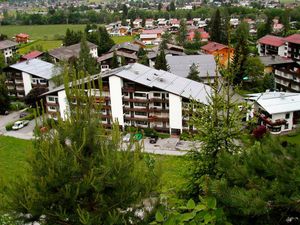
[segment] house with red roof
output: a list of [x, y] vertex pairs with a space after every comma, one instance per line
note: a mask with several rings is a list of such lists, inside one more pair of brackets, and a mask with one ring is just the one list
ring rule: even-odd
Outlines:
[[285, 48], [285, 42], [282, 37], [280, 37], [272, 35], [266, 35], [258, 40], [258, 46], [257, 44], [258, 51], [260, 56], [273, 55], [275, 55], [284, 56]]
[[19, 33], [21, 34], [18, 34], [15, 36], [16, 42], [21, 43], [27, 43], [29, 40], [29, 35], [24, 33]]
[[215, 56], [216, 60], [220, 65], [227, 66], [229, 60], [231, 61], [233, 57], [234, 53], [234, 49], [233, 48], [229, 48], [229, 46], [221, 44], [222, 43], [213, 42], [209, 42], [209, 43], [201, 47], [201, 51], [205, 54], [211, 54]]
[[158, 45], [160, 43], [162, 34], [164, 33], [164, 30], [160, 29], [154, 29], [150, 30], [144, 30], [140, 35], [140, 40], [146, 44], [147, 45]]
[[[197, 31], [201, 34], [200, 35], [201, 42], [208, 42], [210, 37], [209, 33], [207, 32], [202, 29], [198, 29]], [[196, 30], [191, 30], [190, 30], [187, 36], [187, 40], [189, 41], [193, 41], [195, 37]]]
[[20, 61], [24, 61], [32, 59], [40, 59], [40, 57], [45, 53], [35, 50], [31, 52], [22, 56], [21, 57]]
[[285, 56], [289, 58], [292, 58], [293, 60], [300, 61], [300, 34], [294, 34], [287, 37], [283, 38], [286, 44], [285, 53], [286, 54]]

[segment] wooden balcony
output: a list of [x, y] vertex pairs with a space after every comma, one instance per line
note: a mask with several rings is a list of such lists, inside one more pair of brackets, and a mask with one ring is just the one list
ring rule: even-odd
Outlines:
[[133, 92], [136, 90], [132, 87], [123, 87], [122, 90], [124, 92]]
[[134, 102], [146, 103], [149, 102], [149, 99], [137, 99], [139, 98], [132, 99], [124, 97], [123, 96], [123, 101]]
[[167, 103], [170, 101], [167, 99], [155, 98], [151, 98], [150, 101], [151, 102], [158, 102], [163, 103]]

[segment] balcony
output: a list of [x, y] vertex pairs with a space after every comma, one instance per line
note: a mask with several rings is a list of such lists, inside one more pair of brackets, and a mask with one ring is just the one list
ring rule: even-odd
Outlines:
[[123, 87], [122, 90], [124, 92], [133, 92], [136, 90], [132, 87]]
[[23, 84], [23, 80], [21, 80], [15, 79], [15, 83], [18, 84]]
[[149, 102], [149, 99], [145, 99], [147, 98], [143, 99], [138, 99], [136, 98], [132, 99], [127, 97], [123, 97], [123, 101], [134, 102], [138, 102], [145, 103]]
[[161, 117], [153, 116], [149, 116], [149, 118], [148, 118], [150, 122], [169, 122], [169, 118], [167, 117]]
[[156, 102], [167, 103], [170, 101], [168, 99], [156, 98], [152, 98], [151, 97], [150, 102]]
[[24, 91], [24, 87], [18, 87], [17, 85], [16, 90], [19, 91]]
[[47, 101], [46, 106], [59, 106], [58, 102], [48, 102]]
[[135, 108], [125, 107], [123, 108], [125, 112], [127, 111], [142, 112], [149, 112], [149, 109], [147, 108]]
[[285, 125], [288, 122], [284, 119], [278, 119], [274, 121], [273, 121], [268, 117], [264, 114], [259, 114], [255, 113], [254, 115], [258, 116], [259, 120], [260, 119], [268, 125], [272, 126], [270, 127], [277, 126]]
[[169, 109], [167, 108], [164, 109], [160, 107], [150, 107], [149, 111], [152, 112], [160, 112], [169, 113]]

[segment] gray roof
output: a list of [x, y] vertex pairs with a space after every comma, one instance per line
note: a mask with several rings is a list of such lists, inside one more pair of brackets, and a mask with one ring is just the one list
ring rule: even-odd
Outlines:
[[[204, 104], [208, 104], [209, 99], [208, 96], [212, 91], [211, 87], [202, 83], [187, 79], [162, 70], [157, 70], [143, 65], [138, 63], [133, 63], [135, 64], [128, 65], [111, 70], [106, 72], [102, 74], [95, 75], [90, 78], [94, 80], [99, 78], [100, 76], [105, 77], [113, 76], [114, 75], [146, 86], [152, 88], [157, 88], [174, 94], [183, 97], [193, 99]], [[64, 86], [62, 85], [48, 92], [42, 95], [48, 95], [59, 91], [64, 90]], [[88, 81], [86, 78], [84, 82]]]
[[8, 40], [2, 40], [4, 41], [0, 41], [0, 50], [2, 50], [8, 48], [13, 47], [18, 45], [18, 43]]
[[104, 77], [113, 75], [135, 82], [151, 88], [157, 88], [174, 94], [183, 97], [195, 100], [204, 104], [207, 104], [209, 100], [208, 97], [212, 91], [211, 87], [202, 83], [178, 76], [169, 72], [154, 69], [138, 63], [135, 63], [130, 65], [125, 66], [115, 69], [103, 74]]
[[125, 42], [123, 43], [114, 45], [109, 51], [110, 52], [115, 51], [113, 50], [118, 50], [123, 48], [126, 49], [137, 52], [139, 51], [140, 47], [139, 45], [131, 43], [132, 42]]
[[247, 95], [249, 100], [253, 100], [255, 101], [265, 109], [268, 113], [273, 114], [298, 111], [300, 110], [300, 93], [280, 92], [266, 92], [264, 93], [259, 93], [251, 94]]
[[204, 78], [208, 76], [211, 77], [215, 77], [216, 75], [216, 63], [213, 55], [197, 55], [175, 56], [171, 56], [167, 55], [166, 58], [168, 64], [170, 68], [170, 72], [182, 77], [187, 77], [190, 71], [190, 68], [193, 63], [198, 67], [199, 74], [199, 78], [200, 77]]
[[[138, 59], [135, 53], [130, 54], [125, 52], [120, 51], [116, 51], [116, 55], [118, 56], [122, 56], [126, 58], [129, 58], [137, 60]], [[110, 52], [108, 53], [107, 53], [97, 58], [97, 61], [100, 62], [101, 62], [108, 59], [113, 58], [114, 52]]]
[[[51, 56], [60, 60], [68, 60], [72, 57], [76, 57], [77, 58], [79, 57], [80, 49], [80, 43], [76, 44], [64, 47], [57, 48], [50, 51], [49, 52], [49, 53]], [[98, 46], [90, 42], [87, 42], [87, 44], [90, 49], [94, 48], [98, 48], [96, 47]]]
[[265, 66], [269, 66], [281, 64], [291, 63], [295, 62], [293, 60], [281, 57], [281, 56], [274, 55], [272, 56], [260, 56], [259, 58], [263, 65], [264, 64]]
[[60, 73], [60, 68], [55, 65], [51, 63], [46, 62], [39, 59], [32, 59], [30, 60], [24, 61], [10, 66], [8, 67], [12, 68], [37, 76], [48, 80], [52, 78], [54, 76]]

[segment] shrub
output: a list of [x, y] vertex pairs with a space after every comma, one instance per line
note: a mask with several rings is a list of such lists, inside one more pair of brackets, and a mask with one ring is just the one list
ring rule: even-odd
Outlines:
[[7, 131], [11, 131], [12, 129], [13, 124], [14, 126], [14, 122], [10, 122], [12, 123], [8, 123], [5, 127]]
[[266, 134], [267, 130], [265, 126], [261, 125], [254, 129], [252, 133], [253, 135], [256, 139], [260, 139]]
[[36, 117], [35, 116], [32, 112], [32, 114], [29, 114], [19, 120], [32, 120]]
[[11, 102], [10, 106], [10, 110], [17, 111], [25, 108], [27, 106], [22, 102], [17, 101], [15, 102]]
[[191, 135], [187, 132], [182, 132], [182, 134], [180, 136], [180, 140], [187, 141], [191, 139]]
[[166, 133], [156, 133], [157, 136], [162, 139], [169, 138], [170, 136], [170, 134]]

